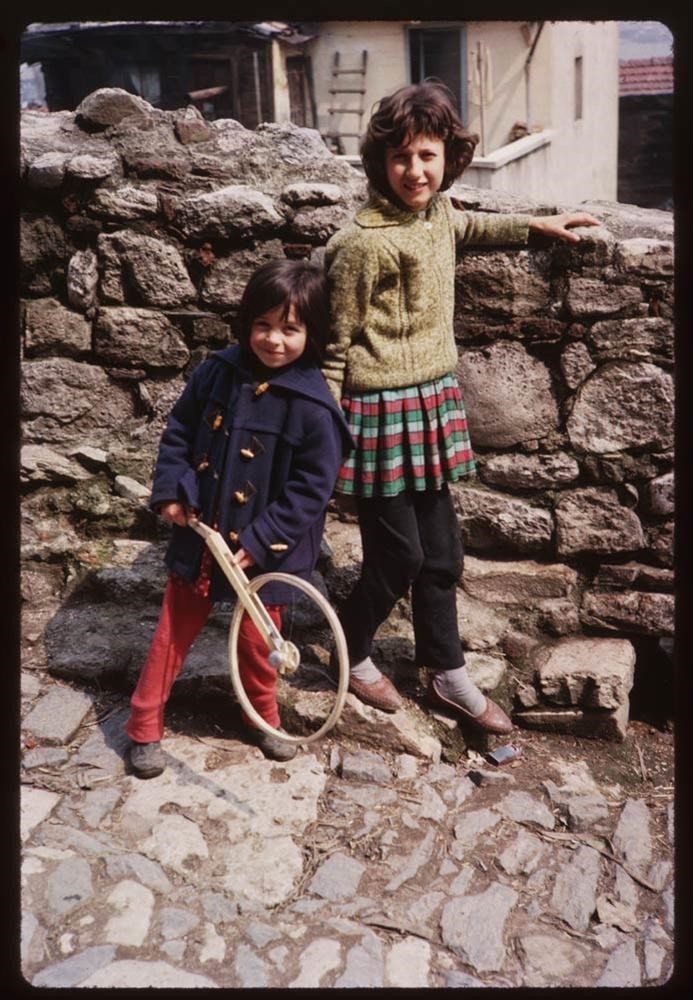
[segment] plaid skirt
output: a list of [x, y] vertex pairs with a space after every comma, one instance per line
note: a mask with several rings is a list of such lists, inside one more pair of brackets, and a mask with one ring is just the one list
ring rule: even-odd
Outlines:
[[464, 405], [456, 376], [449, 374], [422, 384], [398, 389], [346, 394], [342, 400], [342, 407], [356, 446], [341, 468], [335, 489], [338, 493], [366, 497], [395, 495], [406, 490], [440, 489], [444, 482], [453, 482], [474, 470], [475, 463], [470, 441]]

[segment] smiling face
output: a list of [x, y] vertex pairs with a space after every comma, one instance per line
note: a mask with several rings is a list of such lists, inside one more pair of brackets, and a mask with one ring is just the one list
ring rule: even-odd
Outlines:
[[307, 340], [307, 327], [298, 317], [292, 304], [286, 313], [283, 303], [255, 318], [251, 326], [249, 345], [252, 351], [267, 368], [279, 368], [290, 364], [303, 354]]
[[413, 136], [400, 147], [387, 147], [385, 153], [386, 177], [391, 190], [398, 201], [412, 212], [418, 212], [424, 210], [443, 182], [445, 167], [445, 145], [442, 139], [425, 136]]

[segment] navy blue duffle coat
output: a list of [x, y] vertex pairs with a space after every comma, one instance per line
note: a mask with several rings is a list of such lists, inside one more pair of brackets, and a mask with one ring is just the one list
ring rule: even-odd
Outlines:
[[[214, 523], [233, 551], [241, 545], [257, 562], [247, 575], [278, 570], [308, 579], [319, 555], [326, 510], [343, 459], [353, 445], [347, 425], [317, 366], [303, 356], [287, 367], [259, 375], [252, 353], [235, 344], [213, 354], [194, 371], [171, 412], [161, 439], [155, 470], [150, 506], [156, 509], [164, 502], [179, 501], [196, 510], [207, 525]], [[205, 542], [191, 528], [174, 525], [165, 560], [169, 569], [190, 582], [198, 577]], [[214, 601], [234, 599], [232, 587], [214, 562], [209, 597]], [[262, 589], [264, 602], [282, 604], [290, 597], [284, 584], [269, 584]]]

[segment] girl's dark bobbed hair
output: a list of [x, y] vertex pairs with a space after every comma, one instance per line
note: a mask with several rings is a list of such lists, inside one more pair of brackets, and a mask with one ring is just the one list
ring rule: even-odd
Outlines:
[[386, 175], [385, 154], [386, 147], [399, 148], [415, 135], [424, 135], [442, 140], [445, 145], [445, 170], [440, 190], [446, 190], [463, 172], [472, 160], [479, 136], [467, 130], [460, 120], [451, 91], [440, 80], [428, 79], [420, 83], [402, 87], [376, 104], [360, 147], [360, 151], [365, 172], [372, 187], [391, 201], [393, 197]]
[[260, 266], [250, 278], [243, 293], [239, 307], [236, 325], [238, 341], [246, 350], [250, 350], [249, 341], [254, 320], [279, 306], [283, 306], [283, 318], [287, 315], [292, 305], [297, 317], [307, 327], [307, 340], [305, 356], [321, 362], [329, 331], [329, 312], [326, 277], [323, 268], [303, 260], [280, 259]]

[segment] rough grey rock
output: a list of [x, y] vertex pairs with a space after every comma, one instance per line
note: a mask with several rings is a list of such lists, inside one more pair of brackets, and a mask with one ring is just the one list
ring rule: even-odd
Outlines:
[[460, 853], [474, 838], [495, 826], [502, 819], [501, 814], [491, 809], [486, 808], [469, 812], [454, 825], [454, 833], [457, 843], [453, 844], [455, 857], [463, 857], [465, 853]]
[[257, 233], [267, 234], [275, 232], [283, 225], [284, 219], [269, 196], [248, 185], [234, 184], [206, 194], [192, 195], [183, 200], [176, 217], [176, 224], [186, 237], [227, 239], [231, 236], [242, 236]]
[[105, 937], [108, 942], [122, 946], [139, 947], [148, 939], [155, 902], [155, 897], [150, 889], [131, 879], [126, 879], [117, 883], [107, 896], [106, 901], [113, 911], [105, 927]]
[[342, 759], [340, 770], [342, 777], [348, 779], [386, 784], [392, 780], [392, 771], [381, 755], [369, 750], [362, 750], [351, 753], [345, 753]]
[[25, 751], [22, 757], [21, 765], [24, 770], [30, 770], [37, 767], [60, 765], [68, 761], [69, 755], [64, 749], [55, 747], [40, 747], [36, 749]]
[[159, 201], [156, 191], [150, 188], [138, 187], [132, 184], [124, 184], [115, 190], [102, 188], [97, 191], [90, 203], [90, 212], [97, 217], [120, 222], [127, 222], [139, 219], [151, 218], [157, 215], [159, 208]]
[[165, 962], [130, 959], [121, 959], [104, 966], [79, 983], [80, 987], [123, 988], [144, 988], [149, 987], [179, 989], [213, 987], [218, 986], [212, 979], [206, 976], [189, 972]]
[[464, 589], [472, 596], [491, 604], [511, 605], [516, 604], [535, 606], [548, 599], [573, 597], [577, 584], [577, 573], [571, 568], [562, 564], [544, 564], [528, 560], [518, 561], [504, 561], [482, 560], [466, 555], [463, 582]]
[[132, 304], [161, 309], [183, 306], [196, 298], [197, 293], [177, 248], [161, 239], [126, 230], [120, 230], [112, 233], [100, 235], [97, 242], [98, 253], [103, 270], [102, 289], [115, 302], [124, 302], [126, 294], [131, 297]]
[[566, 424], [566, 429], [573, 447], [581, 451], [601, 454], [615, 452], [628, 448], [644, 447], [662, 449], [670, 447], [673, 439], [673, 384], [671, 376], [649, 362], [622, 362], [614, 361], [601, 366], [578, 388], [574, 405]]
[[487, 653], [473, 652], [466, 652], [465, 662], [470, 678], [484, 692], [492, 692], [500, 685], [507, 673], [508, 665], [504, 657], [497, 655], [491, 655]]
[[101, 182], [108, 178], [119, 179], [122, 175], [122, 168], [119, 156], [110, 150], [106, 153], [91, 153], [87, 152], [70, 157], [66, 165], [66, 174], [77, 179], [95, 182]]
[[342, 963], [342, 947], [340, 942], [327, 938], [318, 938], [310, 943], [301, 956], [301, 965], [298, 977], [289, 984], [292, 988], [316, 988], [320, 986], [324, 977], [328, 972], [340, 968]]
[[344, 194], [341, 186], [336, 184], [313, 182], [296, 182], [286, 186], [282, 191], [280, 196], [283, 201], [292, 206], [314, 205], [314, 206], [338, 204], [344, 200]]
[[95, 253], [90, 249], [76, 251], [69, 261], [67, 273], [67, 295], [70, 305], [81, 312], [86, 312], [96, 306], [97, 302], [98, 276], [98, 259]]
[[528, 875], [535, 871], [540, 863], [545, 851], [544, 845], [540, 838], [526, 830], [521, 828], [513, 842], [499, 854], [498, 859], [500, 866], [510, 875], [526, 874]]
[[32, 987], [68, 988], [79, 985], [87, 978], [98, 970], [112, 962], [115, 957], [116, 949], [111, 945], [98, 945], [89, 948], [60, 962], [48, 966], [41, 970], [32, 980]]
[[548, 512], [524, 501], [468, 486], [455, 485], [451, 490], [465, 546], [476, 552], [505, 550], [516, 555], [548, 553], [553, 531], [553, 519]]
[[384, 986], [384, 970], [383, 947], [379, 939], [372, 934], [365, 934], [360, 943], [350, 948], [346, 957], [346, 965], [343, 974], [336, 980], [334, 985], [341, 988], [366, 987], [376, 988]]
[[318, 868], [309, 884], [309, 889], [317, 895], [332, 900], [340, 900], [352, 898], [356, 893], [365, 869], [361, 863], [345, 854], [338, 852], [330, 857]]
[[42, 154], [36, 157], [28, 168], [28, 182], [34, 188], [47, 190], [60, 188], [64, 179], [66, 164], [69, 158], [69, 153], [55, 151]]
[[508, 886], [494, 883], [483, 893], [453, 900], [444, 907], [441, 919], [441, 930], [443, 942], [477, 972], [499, 971], [503, 966], [505, 955], [503, 931], [506, 918], [518, 899], [518, 894]]
[[542, 253], [531, 254], [524, 250], [515, 251], [510, 258], [500, 256], [497, 250], [468, 249], [456, 271], [457, 317], [487, 315], [509, 318], [543, 310], [549, 305], [550, 291], [547, 255]]
[[639, 237], [619, 241], [616, 248], [616, 261], [622, 266], [625, 271], [649, 276], [668, 277], [673, 274], [673, 243], [669, 240]]
[[134, 853], [123, 855], [114, 855], [106, 859], [106, 868], [109, 876], [115, 879], [133, 878], [151, 889], [166, 893], [172, 888], [172, 884], [159, 864], [139, 854]]
[[528, 728], [557, 733], [571, 734], [577, 736], [616, 742], [621, 742], [626, 739], [629, 716], [629, 706], [626, 702], [613, 710], [593, 710], [578, 708], [559, 708], [539, 706], [516, 712], [514, 718], [515, 723]]
[[654, 516], [671, 516], [674, 512], [674, 491], [675, 485], [673, 471], [647, 482], [643, 491], [643, 502], [648, 513]]
[[563, 639], [554, 644], [537, 647], [533, 656], [540, 691], [546, 701], [559, 705], [578, 705], [588, 708], [600, 708], [612, 710], [627, 702], [634, 678], [635, 650], [628, 640], [579, 637]]
[[631, 560], [627, 562], [615, 564], [601, 563], [593, 582], [596, 591], [631, 589], [653, 591], [668, 591], [673, 589], [674, 578], [671, 570], [664, 568], [656, 567]]
[[496, 807], [502, 814], [518, 823], [528, 824], [550, 830], [555, 828], [555, 817], [549, 808], [544, 804], [525, 792], [517, 791], [512, 791], [505, 796]]
[[644, 298], [639, 288], [633, 285], [606, 285], [597, 278], [570, 277], [565, 304], [574, 319], [587, 319], [599, 317], [634, 315]]
[[591, 960], [589, 952], [576, 939], [566, 939], [539, 929], [526, 931], [517, 937], [517, 943], [524, 971], [527, 977], [526, 982], [531, 982], [533, 986], [549, 987], [576, 981], [578, 970], [582, 970]]
[[90, 475], [83, 467], [55, 451], [45, 446], [28, 444], [21, 449], [20, 458], [21, 469], [20, 473], [22, 482], [38, 483], [43, 482], [76, 482], [89, 479]]
[[596, 368], [588, 349], [582, 341], [569, 343], [564, 349], [560, 361], [560, 368], [566, 385], [571, 389], [576, 389]]
[[639, 987], [641, 983], [641, 974], [640, 963], [638, 959], [633, 941], [626, 941], [613, 951], [609, 958], [605, 969], [596, 984], [597, 988], [614, 987]]
[[104, 371], [98, 366], [63, 358], [47, 358], [27, 362], [23, 365], [21, 398], [26, 443], [53, 443], [78, 444], [87, 439], [94, 446], [111, 443], [117, 434], [117, 430], [133, 417], [133, 404], [129, 393], [110, 382]]
[[104, 364], [132, 368], [142, 367], [180, 369], [186, 365], [191, 356], [179, 331], [164, 315], [152, 310], [128, 307], [100, 309], [97, 316], [94, 335], [94, 355]]
[[498, 646], [510, 626], [508, 618], [502, 613], [502, 609], [497, 609], [488, 604], [473, 597], [458, 587], [456, 595], [456, 605], [458, 625], [463, 645], [468, 650], [487, 650]]
[[575, 481], [579, 474], [579, 466], [575, 458], [564, 452], [553, 452], [534, 455], [512, 454], [504, 454], [485, 456], [478, 461], [480, 478], [485, 484], [513, 490], [521, 489], [538, 489], [558, 487]]
[[67, 309], [55, 298], [46, 298], [27, 302], [25, 308], [24, 335], [24, 349], [27, 357], [54, 354], [75, 357], [85, 356], [91, 349], [91, 326], [81, 314]]
[[187, 910], [175, 907], [164, 907], [159, 912], [159, 931], [164, 939], [178, 938], [186, 935], [189, 930], [196, 926], [199, 922], [198, 918]]
[[579, 846], [567, 863], [557, 874], [551, 899], [551, 907], [554, 913], [575, 930], [584, 931], [588, 928], [590, 918], [596, 908], [596, 893], [601, 867], [600, 855], [595, 849], [588, 846]]
[[147, 502], [151, 494], [150, 489], [128, 476], [116, 476], [114, 482], [114, 489], [119, 495], [131, 500], [139, 502]]
[[50, 688], [38, 701], [24, 720], [23, 727], [39, 739], [49, 744], [56, 745], [69, 743], [91, 709], [93, 700], [90, 695], [67, 686], [57, 685]]
[[675, 598], [673, 594], [647, 593], [636, 591], [620, 593], [606, 593], [587, 590], [584, 595], [580, 613], [581, 620], [585, 625], [615, 632], [625, 631], [650, 635], [673, 636], [675, 625]]
[[253, 272], [259, 267], [273, 260], [279, 260], [284, 258], [282, 243], [277, 239], [264, 241], [251, 249], [239, 249], [231, 257], [217, 257], [207, 269], [201, 284], [200, 293], [201, 301], [210, 308], [221, 309], [238, 308], [244, 288]]
[[650, 829], [650, 812], [644, 800], [627, 799], [612, 838], [614, 850], [629, 863], [639, 867], [649, 863], [652, 857], [653, 845]]
[[570, 798], [566, 808], [568, 829], [575, 832], [585, 832], [594, 828], [598, 828], [601, 823], [608, 818], [609, 812], [607, 803], [603, 796], [597, 795], [577, 795]]
[[93, 888], [91, 868], [88, 862], [82, 858], [74, 857], [60, 862], [48, 880], [46, 891], [46, 900], [54, 920], [64, 916], [90, 898], [93, 894]]
[[588, 336], [590, 344], [599, 362], [610, 360], [649, 361], [673, 363], [673, 353], [674, 341], [671, 321], [653, 316], [624, 320], [610, 320], [597, 323], [592, 326]]
[[385, 892], [394, 892], [405, 882], [413, 878], [430, 859], [432, 855], [435, 832], [433, 828], [429, 828], [424, 837], [417, 845], [411, 855], [400, 863], [398, 874], [385, 885]]
[[531, 439], [542, 439], [559, 425], [558, 411], [552, 391], [549, 373], [545, 366], [527, 353], [521, 345], [513, 342], [503, 342], [483, 349], [465, 351], [460, 358], [458, 373], [464, 390], [471, 436], [477, 446], [490, 447], [505, 447]]
[[102, 88], [87, 95], [78, 106], [75, 111], [76, 118], [82, 118], [85, 123], [102, 127], [116, 125], [126, 117], [132, 115], [145, 115], [154, 110], [151, 104], [139, 97], [121, 88]]
[[636, 514], [622, 505], [614, 491], [602, 488], [583, 488], [562, 492], [555, 509], [557, 550], [560, 556], [573, 556], [586, 553], [609, 553], [633, 551], [642, 548], [645, 542], [641, 523]]

